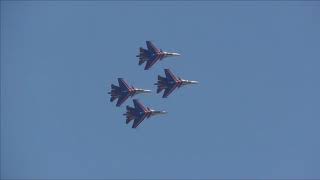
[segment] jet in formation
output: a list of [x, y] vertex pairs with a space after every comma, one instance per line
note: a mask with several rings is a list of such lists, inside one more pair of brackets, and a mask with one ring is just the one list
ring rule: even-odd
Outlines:
[[156, 62], [163, 59], [163, 58], [175, 56], [180, 56], [180, 54], [178, 53], [174, 53], [162, 51], [162, 50], [157, 48], [151, 41], [146, 41], [147, 49], [140, 47], [140, 53], [135, 57], [139, 57], [139, 65], [141, 65], [145, 62], [147, 61], [147, 62], [144, 69], [147, 70], [151, 68]]
[[109, 92], [107, 93], [112, 95], [111, 96], [110, 101], [112, 102], [117, 99], [118, 99], [116, 106], [118, 107], [127, 100], [130, 96], [132, 97], [137, 94], [146, 93], [152, 92], [150, 91], [152, 90], [138, 89], [140, 88], [129, 87], [129, 86], [125, 81], [123, 78], [118, 78], [119, 87], [113, 84], [111, 84], [111, 92]]
[[137, 128], [142, 121], [146, 118], [150, 118], [152, 116], [160, 114], [164, 114], [166, 113], [165, 111], [161, 111], [153, 110], [141, 104], [137, 99], [133, 99], [134, 107], [126, 106], [126, 108], [127, 112], [122, 115], [126, 116], [126, 124], [127, 124], [132, 120], [134, 120], [132, 127], [133, 128]]
[[157, 83], [154, 84], [157, 85], [157, 93], [159, 93], [164, 90], [165, 90], [163, 96], [161, 97], [166, 98], [176, 89], [189, 84], [198, 84], [198, 81], [185, 80], [175, 76], [169, 69], [165, 69], [165, 76], [167, 77], [163, 77], [159, 75], [158, 74], [158, 79]]

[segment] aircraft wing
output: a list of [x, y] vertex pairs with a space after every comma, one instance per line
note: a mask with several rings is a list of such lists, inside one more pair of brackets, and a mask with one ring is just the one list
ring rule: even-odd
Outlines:
[[145, 119], [146, 115], [145, 114], [139, 118], [134, 119], [134, 121], [132, 127], [133, 128], [137, 128], [141, 122]]
[[124, 94], [123, 92], [120, 97], [118, 99], [116, 106], [118, 106], [118, 107], [128, 99], [130, 95], [129, 93]]
[[147, 70], [153, 66], [157, 61], [157, 59], [155, 58], [153, 59], [151, 59], [147, 61], [145, 68], [145, 70]]
[[146, 108], [136, 99], [133, 100], [133, 101], [135, 108], [139, 110], [141, 112], [146, 112]]
[[178, 84], [175, 84], [170, 87], [166, 88], [162, 97], [165, 98], [167, 98], [173, 91], [174, 90], [176, 89], [177, 85]]
[[147, 46], [148, 50], [152, 52], [153, 53], [157, 53], [161, 51], [150, 41], [146, 41]]
[[130, 88], [123, 78], [118, 78], [118, 82], [120, 87], [123, 89], [130, 89]]
[[169, 69], [168, 69], [163, 70], [165, 71], [166, 78], [170, 81], [177, 81], [177, 79]]

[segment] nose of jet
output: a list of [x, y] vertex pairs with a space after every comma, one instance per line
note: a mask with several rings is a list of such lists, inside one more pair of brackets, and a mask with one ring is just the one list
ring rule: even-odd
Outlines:
[[177, 53], [167, 52], [163, 52], [168, 56], [180, 56], [182, 54]]
[[152, 111], [154, 115], [159, 114], [167, 114], [167, 112], [166, 111], [162, 111], [152, 110]]
[[149, 90], [142, 90], [141, 94], [142, 93], [151, 93], [153, 91]]
[[162, 114], [167, 114], [167, 112], [165, 111], [159, 111], [161, 115]]
[[192, 84], [198, 84], [200, 82], [196, 81], [189, 81], [191, 85]]
[[137, 93], [149, 93], [153, 91], [150, 90], [140, 89], [136, 89]]

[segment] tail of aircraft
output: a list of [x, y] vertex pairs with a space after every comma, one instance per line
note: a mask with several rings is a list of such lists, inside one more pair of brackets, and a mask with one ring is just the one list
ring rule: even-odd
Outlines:
[[112, 102], [119, 97], [116, 96], [116, 92], [121, 88], [113, 84], [111, 84], [111, 92], [108, 92], [108, 94], [111, 94], [110, 102]]
[[149, 51], [145, 49], [141, 47], [140, 46], [139, 52], [140, 50], [139, 55], [136, 56], [139, 57], [139, 65], [141, 65], [146, 61], [148, 56], [147, 57], [148, 52]]
[[119, 87], [113, 84], [111, 84], [111, 89], [114, 90], [118, 90], [119, 88]]
[[148, 52], [149, 51], [145, 49], [141, 47], [139, 48], [140, 54], [147, 54]]
[[134, 117], [132, 114], [134, 112], [134, 108], [131, 107], [127, 105], [126, 108], [127, 112], [124, 114], [122, 114], [126, 116], [126, 124], [128, 124], [132, 119], [133, 121]]
[[158, 89], [157, 87], [157, 93], [159, 93], [165, 89], [165, 86], [164, 86], [166, 78], [159, 75], [158, 74], [158, 79], [157, 83], [154, 84], [157, 85]]

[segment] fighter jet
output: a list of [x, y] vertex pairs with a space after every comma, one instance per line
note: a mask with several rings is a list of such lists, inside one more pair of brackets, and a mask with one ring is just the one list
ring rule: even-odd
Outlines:
[[166, 77], [161, 77], [163, 76], [158, 75], [158, 79], [157, 83], [154, 84], [157, 85], [157, 93], [159, 93], [163, 90], [165, 89], [164, 93], [162, 97], [165, 98], [166, 98], [172, 93], [174, 89], [179, 88], [185, 85], [190, 84], [196, 84], [199, 82], [195, 81], [185, 80], [175, 76], [169, 69], [164, 69]]
[[175, 56], [179, 56], [181, 55], [177, 53], [173, 53], [162, 51], [162, 50], [157, 48], [152, 42], [148, 41], [146, 41], [147, 49], [140, 47], [140, 53], [135, 57], [139, 57], [139, 65], [141, 65], [146, 61], [147, 61], [146, 65], [144, 69], [147, 70], [151, 68], [158, 60], [162, 60], [163, 58]]
[[166, 112], [165, 111], [161, 111], [153, 110], [141, 104], [137, 99], [133, 99], [134, 107], [126, 106], [126, 108], [127, 112], [122, 115], [126, 116], [126, 124], [127, 124], [132, 120], [134, 120], [132, 127], [133, 128], [137, 128], [142, 121], [146, 118], [150, 118], [152, 116], [160, 114], [166, 114]]
[[127, 100], [130, 96], [132, 97], [137, 94], [144, 93], [148, 93], [152, 91], [148, 90], [142, 89], [131, 87], [130, 88], [123, 78], [118, 78], [119, 87], [113, 84], [111, 84], [111, 92], [108, 92], [108, 94], [111, 94], [110, 102], [112, 102], [116, 99], [118, 99], [116, 106], [118, 107]]

